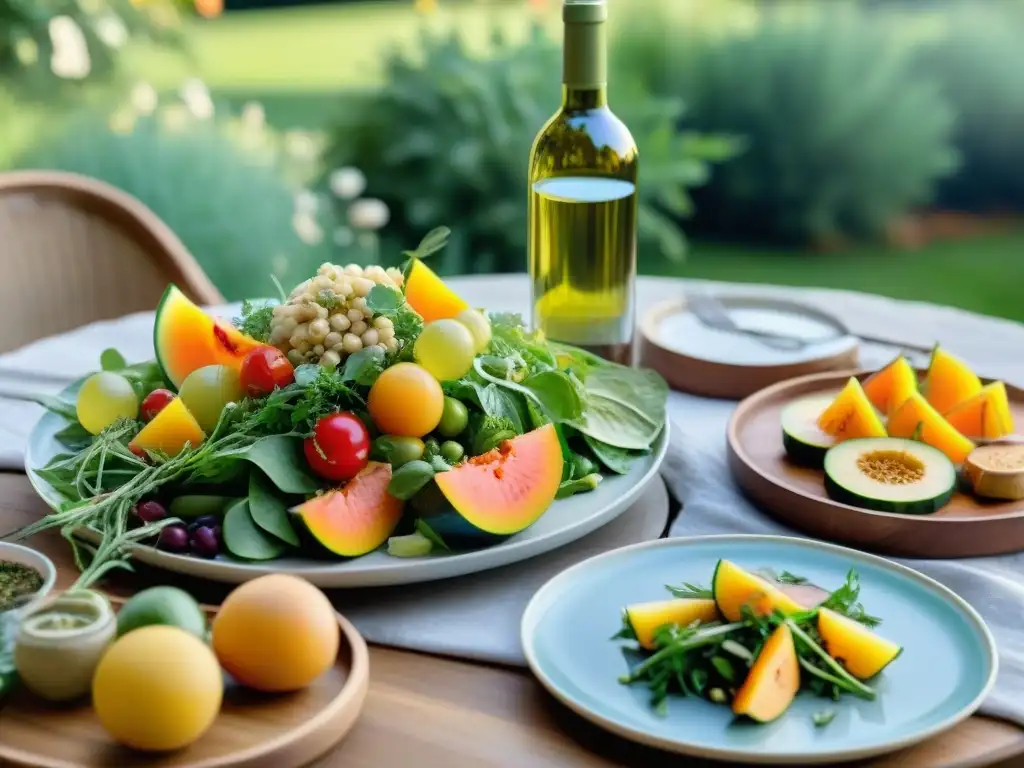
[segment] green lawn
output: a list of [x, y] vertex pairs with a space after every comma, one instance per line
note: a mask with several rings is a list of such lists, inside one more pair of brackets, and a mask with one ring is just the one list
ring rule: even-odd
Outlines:
[[706, 243], [694, 243], [687, 263], [666, 269], [665, 274], [724, 281], [838, 288], [883, 294], [896, 298], [944, 304], [1024, 322], [1024, 303], [1021, 299], [1021, 283], [1024, 278], [1024, 230], [1004, 234], [938, 243], [913, 251], [876, 247], [864, 247], [828, 254], [799, 253]]

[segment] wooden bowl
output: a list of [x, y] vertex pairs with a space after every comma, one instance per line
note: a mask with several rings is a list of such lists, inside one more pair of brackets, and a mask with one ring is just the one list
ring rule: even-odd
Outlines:
[[[137, 768], [155, 766], [162, 768], [297, 768], [305, 766], [339, 742], [351, 728], [361, 712], [369, 687], [369, 658], [366, 643], [351, 623], [339, 615], [341, 641], [335, 665], [306, 689], [292, 694], [276, 695], [260, 694], [229, 683], [226, 689], [221, 711], [215, 723], [196, 743], [180, 751], [164, 754], [144, 754], [119, 746], [104, 732], [88, 702], [69, 707], [44, 703], [21, 688], [0, 706], [0, 764], [38, 768]], [[216, 608], [207, 608], [209, 614], [216, 613]]]
[[[931, 515], [892, 514], [863, 509], [832, 501], [825, 493], [822, 470], [800, 467], [788, 461], [783, 447], [780, 414], [783, 406], [800, 397], [839, 391], [852, 374], [862, 379], [874, 372], [854, 371], [807, 376], [773, 385], [740, 402], [728, 426], [727, 441], [729, 466], [738, 484], [751, 499], [778, 520], [815, 537], [889, 555], [910, 557], [953, 558], [994, 555], [1024, 550], [1024, 501], [987, 502], [958, 491], [948, 505]], [[1006, 385], [1014, 420], [1024, 424], [1024, 390]]]

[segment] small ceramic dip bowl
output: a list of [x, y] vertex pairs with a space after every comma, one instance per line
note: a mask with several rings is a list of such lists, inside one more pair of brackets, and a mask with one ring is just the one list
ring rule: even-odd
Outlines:
[[[0, 542], [0, 615], [9, 611], [26, 612], [40, 603], [51, 592], [56, 580], [56, 570], [51, 560], [41, 553], [28, 547], [12, 543]], [[34, 589], [24, 591], [24, 584], [39, 585]], [[38, 575], [37, 579], [26, 569], [30, 569]]]

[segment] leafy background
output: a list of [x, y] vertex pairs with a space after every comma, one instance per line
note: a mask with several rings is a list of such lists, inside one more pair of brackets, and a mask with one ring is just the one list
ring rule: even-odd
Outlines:
[[[452, 226], [457, 236], [439, 268], [446, 273], [521, 270], [525, 265], [525, 147], [558, 100], [558, 4], [552, 0], [429, 0], [319, 4], [282, 9], [218, 13], [216, 1], [191, 2], [111, 0], [0, 0], [0, 112], [16, 117], [0, 122], [0, 168], [43, 166], [85, 171], [135, 193], [170, 222], [227, 296], [266, 293], [270, 273], [289, 281], [325, 260], [390, 262], [437, 223]], [[850, 288], [939, 302], [1024, 320], [1017, 290], [1024, 233], [1017, 220], [1024, 201], [1021, 131], [1024, 103], [1017, 81], [1024, 54], [1014, 32], [1024, 27], [1021, 0], [903, 2], [770, 0], [634, 0], [629, 15], [613, 16], [613, 106], [634, 129], [642, 157], [642, 272], [695, 277]], [[90, 65], [84, 77], [62, 77], [54, 72], [54, 17], [69, 17], [81, 30]]]

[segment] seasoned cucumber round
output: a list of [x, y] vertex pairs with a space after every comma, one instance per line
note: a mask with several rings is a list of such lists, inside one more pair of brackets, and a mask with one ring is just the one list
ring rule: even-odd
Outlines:
[[794, 463], [817, 468], [821, 468], [826, 453], [835, 443], [835, 439], [821, 431], [817, 425], [818, 418], [826, 409], [834, 398], [828, 395], [816, 395], [797, 400], [785, 406], [781, 413], [781, 423], [783, 435], [783, 444], [787, 454]]
[[956, 485], [957, 477], [955, 466], [942, 452], [923, 443], [902, 438], [865, 438], [845, 441], [828, 450], [824, 462], [826, 491], [832, 499], [849, 505], [886, 512], [905, 514], [928, 514], [936, 511], [950, 501]]

